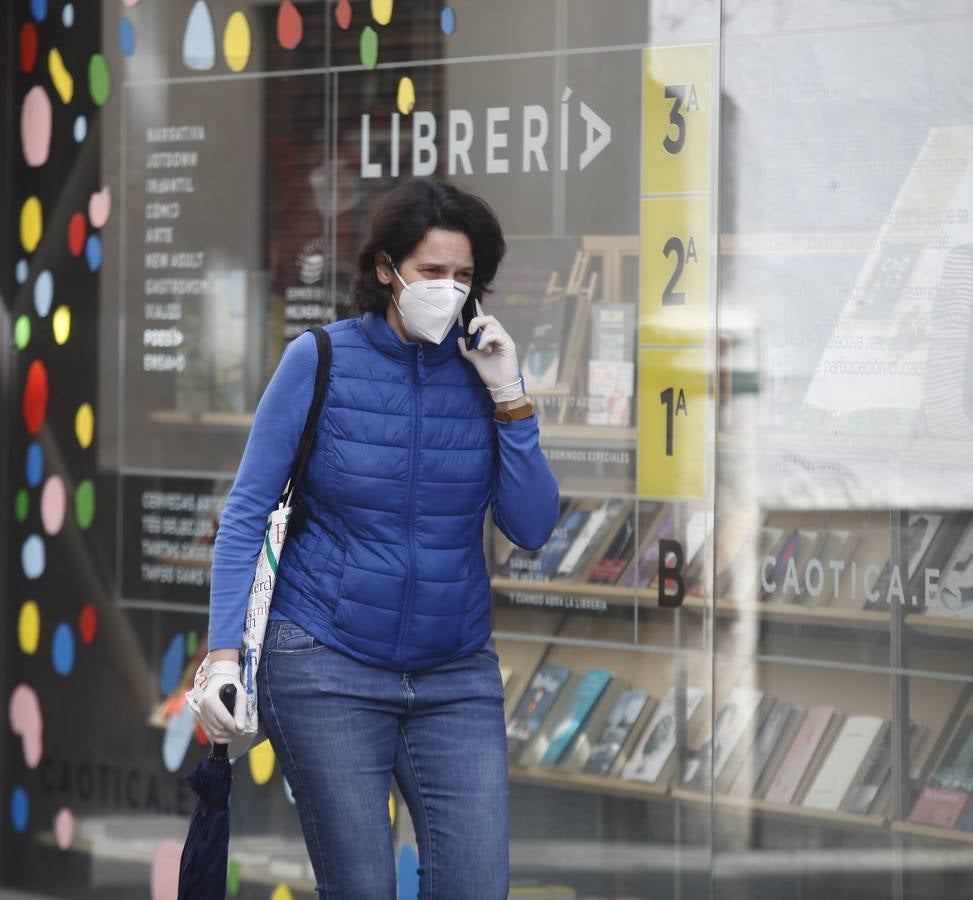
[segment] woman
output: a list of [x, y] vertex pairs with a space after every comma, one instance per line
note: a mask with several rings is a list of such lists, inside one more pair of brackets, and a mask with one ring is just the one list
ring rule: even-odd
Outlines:
[[[477, 314], [467, 329], [479, 342], [468, 350], [457, 318], [468, 295], [487, 291], [506, 249], [500, 225], [485, 202], [441, 181], [414, 181], [394, 189], [380, 201], [358, 259], [353, 295], [361, 316], [328, 325], [333, 348], [331, 381], [301, 493], [308, 510], [306, 524], [284, 545], [257, 686], [261, 718], [295, 798], [321, 898], [389, 899], [396, 893], [388, 797], [393, 774], [416, 824], [421, 898], [489, 900], [508, 896], [507, 777], [503, 691], [496, 652], [490, 642], [490, 583], [483, 551], [483, 522], [488, 505], [499, 528], [517, 545], [535, 550], [548, 540], [559, 512], [558, 487], [538, 443], [538, 423], [522, 387], [514, 343], [494, 317]], [[314, 337], [309, 332], [291, 343], [262, 398], [216, 540], [211, 595], [209, 681], [200, 716], [211, 740], [226, 741], [238, 734], [243, 712], [238, 657], [250, 580], [268, 512], [281, 492], [309, 409], [317, 363]], [[224, 682], [237, 685], [236, 716], [231, 718], [216, 696]]]

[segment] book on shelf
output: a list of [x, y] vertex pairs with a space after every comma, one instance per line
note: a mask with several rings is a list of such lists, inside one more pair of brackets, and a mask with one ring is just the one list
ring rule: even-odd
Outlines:
[[889, 731], [889, 723], [880, 717], [867, 715], [852, 715], [845, 719], [829, 751], [822, 762], [803, 800], [804, 807], [836, 811], [841, 808], [850, 793], [852, 786], [865, 768], [870, 756]]
[[541, 765], [552, 766], [558, 764], [570, 746], [581, 734], [590, 715], [612, 680], [612, 672], [600, 669], [586, 671], [581, 678], [564, 711], [553, 728], [546, 750], [540, 760]]
[[731, 796], [762, 798], [803, 721], [805, 713], [804, 709], [786, 701], [778, 699], [772, 705], [752, 747], [729, 790]]
[[635, 364], [635, 337], [637, 333], [637, 312], [635, 304], [599, 301], [592, 305], [588, 368], [588, 401], [587, 424], [592, 425], [627, 426], [631, 424]]
[[615, 585], [634, 554], [637, 530], [634, 511], [630, 510], [621, 519], [618, 529], [608, 542], [606, 551], [593, 565], [587, 577], [587, 583], [609, 585]]
[[973, 715], [966, 715], [962, 720], [937, 768], [927, 781], [910, 815], [909, 822], [953, 828], [963, 812], [973, 792]]
[[[676, 713], [676, 689], [672, 688], [652, 716], [623, 770], [623, 778], [653, 783], [663, 783], [669, 780], [675, 768], [675, 753], [677, 732]], [[685, 693], [686, 729], [690, 728], [701, 706], [704, 694], [701, 689], [687, 687]]]
[[626, 689], [614, 702], [592, 750], [583, 768], [584, 773], [604, 776], [617, 775], [627, 758], [630, 749], [654, 708], [655, 703], [647, 692], [635, 689]]
[[509, 693], [516, 681], [516, 674], [512, 668], [501, 664], [500, 670], [502, 685], [505, 695]]
[[624, 586], [646, 588], [651, 584], [653, 577], [657, 575], [659, 567], [660, 541], [672, 539], [675, 532], [675, 511], [671, 505], [664, 505], [660, 513], [653, 518], [651, 526], [647, 529], [638, 554], [633, 558], [622, 579]]
[[755, 727], [755, 722], [764, 710], [759, 709], [765, 698], [764, 691], [743, 687], [735, 687], [721, 706], [714, 721], [709, 735], [689, 753], [682, 770], [682, 785], [693, 790], [707, 790], [712, 783], [719, 787], [721, 777], [724, 785], [731, 780], [725, 772], [728, 762], [737, 768], [742, 761], [741, 744], [746, 744], [746, 732]]
[[[842, 807], [847, 812], [862, 815], [884, 815], [891, 797], [892, 782], [891, 778], [892, 762], [892, 731], [889, 729], [870, 755], [862, 772], [853, 785]], [[925, 726], [914, 723], [910, 723], [909, 750], [910, 767], [928, 730]]]
[[621, 516], [627, 515], [633, 504], [629, 501], [618, 499], [610, 499], [604, 501], [591, 511], [586, 521], [568, 550], [562, 558], [556, 570], [556, 577], [571, 580], [580, 580], [587, 570], [594, 556], [621, 525]]
[[878, 597], [874, 599], [866, 599], [863, 608], [867, 610], [879, 610], [888, 608], [890, 599], [911, 605], [912, 591], [910, 587], [923, 561], [938, 535], [947, 536], [947, 532], [943, 531], [944, 519], [942, 515], [923, 513], [914, 513], [909, 515], [907, 533], [905, 537], [907, 564], [905, 572], [894, 567], [888, 558], [872, 590]]
[[838, 529], [828, 531], [821, 553], [820, 560], [825, 570], [825, 581], [823, 590], [817, 598], [811, 597], [808, 601], [809, 605], [828, 605], [838, 601], [840, 579], [847, 571], [860, 543], [860, 537], [852, 532]]
[[548, 581], [555, 575], [558, 566], [588, 519], [591, 511], [586, 505], [579, 503], [572, 505], [556, 526], [551, 537], [541, 552], [537, 562], [537, 580]]
[[793, 529], [781, 542], [775, 564], [768, 580], [771, 590], [763, 590], [763, 595], [766, 600], [790, 603], [802, 603], [805, 599], [805, 573], [810, 560], [818, 557], [820, 551], [826, 539], [826, 532], [806, 529]]
[[944, 568], [936, 590], [928, 599], [925, 611], [927, 615], [949, 618], [973, 618], [973, 524], [971, 524], [959, 538]]
[[536, 671], [509, 722], [507, 726], [508, 754], [513, 761], [518, 759], [540, 730], [546, 718], [551, 711], [571, 675], [571, 671], [567, 668], [544, 664]]
[[806, 716], [765, 795], [767, 801], [781, 804], [800, 803], [812, 777], [816, 774], [817, 767], [830, 746], [841, 723], [841, 716], [834, 707], [815, 707], [808, 710]]
[[546, 544], [537, 550], [530, 550], [514, 547], [500, 569], [500, 574], [516, 580], [529, 581], [548, 581], [551, 575], [545, 573], [545, 567], [550, 573], [566, 550], [573, 537], [569, 532], [569, 528], [578, 525], [578, 517], [574, 514], [579, 511], [578, 501], [562, 497], [560, 503], [559, 518], [550, 538]]

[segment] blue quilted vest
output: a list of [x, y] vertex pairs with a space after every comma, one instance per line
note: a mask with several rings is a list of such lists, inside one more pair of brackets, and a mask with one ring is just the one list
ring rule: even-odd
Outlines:
[[473, 367], [456, 350], [459, 325], [440, 346], [403, 343], [380, 316], [369, 314], [327, 326], [334, 347], [330, 381], [302, 491], [309, 511], [305, 525], [284, 545], [273, 602], [275, 611], [303, 627], [327, 645], [367, 663], [406, 672], [433, 666], [470, 654], [484, 644], [490, 635], [491, 589], [483, 549], [483, 522], [493, 488], [497, 458], [493, 401]]

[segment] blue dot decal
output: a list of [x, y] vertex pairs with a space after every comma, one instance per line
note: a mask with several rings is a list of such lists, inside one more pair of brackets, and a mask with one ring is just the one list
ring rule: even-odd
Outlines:
[[46, 564], [44, 543], [38, 535], [30, 535], [22, 546], [22, 566], [25, 576], [29, 579], [37, 579], [43, 574]]
[[52, 305], [54, 292], [54, 284], [52, 275], [49, 270], [44, 270], [38, 276], [35, 282], [34, 289], [34, 301], [35, 309], [40, 317], [46, 317], [49, 313]]
[[63, 25], [67, 28], [73, 27], [74, 21], [74, 9], [73, 4], [69, 3], [65, 5], [65, 6], [62, 12], [62, 19]]
[[86, 259], [90, 270], [95, 271], [100, 267], [102, 260], [102, 245], [100, 237], [95, 234], [89, 236], [86, 245]]
[[19, 833], [23, 833], [27, 827], [29, 819], [29, 798], [24, 788], [18, 785], [12, 791], [10, 803], [10, 812], [12, 824], [15, 831]]
[[75, 642], [73, 633], [69, 625], [65, 623], [60, 623], [55, 630], [52, 648], [52, 658], [55, 671], [60, 675], [65, 676], [69, 675], [73, 668], [75, 659]]
[[185, 638], [182, 633], [172, 639], [164, 655], [162, 660], [159, 684], [163, 694], [167, 695], [175, 689], [179, 682], [185, 662]]
[[46, 17], [48, 9], [48, 5], [47, 0], [30, 0], [30, 9], [32, 14], [37, 21], [43, 21]]
[[24, 259], [19, 259], [16, 265], [15, 272], [17, 283], [21, 284], [25, 283], [29, 275], [29, 269], [27, 261]]
[[441, 29], [446, 36], [450, 36], [455, 32], [456, 22], [455, 11], [450, 7], [445, 7], [441, 13]]
[[28, 448], [26, 458], [26, 477], [29, 487], [35, 487], [39, 485], [43, 477], [43, 470], [44, 462], [43, 451], [39, 443], [33, 441]]
[[135, 33], [134, 28], [130, 20], [123, 17], [120, 22], [119, 34], [121, 50], [124, 56], [131, 57], [135, 51]]
[[87, 131], [87, 124], [86, 119], [83, 115], [79, 115], [75, 120], [74, 124], [73, 133], [74, 138], [77, 143], [81, 143], [85, 139]]
[[400, 850], [397, 869], [398, 896], [399, 900], [411, 900], [418, 897], [419, 887], [418, 867], [419, 863], [418, 857], [414, 848], [408, 845], [403, 845]]

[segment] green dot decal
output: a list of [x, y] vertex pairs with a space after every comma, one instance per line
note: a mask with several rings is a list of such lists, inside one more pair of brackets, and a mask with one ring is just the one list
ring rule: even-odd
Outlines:
[[239, 864], [235, 858], [228, 859], [227, 878], [227, 893], [231, 896], [236, 896], [239, 892], [241, 884], [240, 869]]
[[79, 526], [84, 530], [91, 526], [95, 512], [95, 495], [94, 486], [91, 480], [86, 479], [78, 484], [75, 496], [76, 515]]
[[190, 630], [187, 634], [185, 647], [187, 656], [190, 657], [196, 654], [199, 647], [199, 638], [197, 632], [194, 630]]
[[360, 42], [360, 56], [362, 65], [367, 69], [374, 69], [377, 63], [378, 53], [378, 36], [374, 29], [370, 26], [366, 26], [362, 32]]
[[31, 334], [31, 329], [30, 320], [25, 314], [17, 318], [15, 325], [14, 334], [16, 346], [21, 350], [25, 349], [30, 342]]
[[102, 54], [96, 53], [91, 58], [88, 69], [89, 90], [94, 103], [99, 106], [103, 106], [109, 99], [111, 92], [111, 73], [106, 59]]
[[18, 522], [23, 523], [26, 519], [29, 511], [30, 503], [29, 493], [26, 488], [21, 488], [17, 493], [15, 500], [15, 516]]

